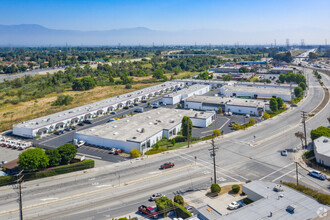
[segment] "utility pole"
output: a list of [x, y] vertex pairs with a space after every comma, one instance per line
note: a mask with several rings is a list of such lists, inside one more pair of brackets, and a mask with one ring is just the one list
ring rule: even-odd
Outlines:
[[299, 185], [298, 180], [298, 162], [295, 162], [296, 166], [296, 185], [298, 186]]
[[218, 150], [218, 147], [215, 147], [214, 136], [213, 134], [212, 137], [211, 142], [212, 148], [208, 150], [211, 152], [211, 157], [213, 157], [213, 161], [214, 173], [214, 184], [216, 184], [216, 163], [215, 159], [216, 155], [215, 151]]
[[307, 147], [307, 141], [306, 126], [306, 115], [304, 115], [308, 112], [302, 111], [303, 122], [304, 124], [304, 129], [305, 143], [305, 147]]
[[18, 189], [17, 193], [19, 197], [18, 199], [19, 205], [20, 220], [23, 220], [23, 214], [22, 197], [22, 187], [21, 187], [23, 180], [24, 175], [22, 175], [23, 170], [19, 172], [16, 176], [17, 176], [17, 181], [16, 179], [17, 184], [12, 186], [14, 189]]

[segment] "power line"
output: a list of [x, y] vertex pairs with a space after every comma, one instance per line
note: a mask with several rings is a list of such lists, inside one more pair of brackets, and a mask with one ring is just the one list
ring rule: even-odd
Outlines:
[[16, 191], [19, 197], [18, 199], [19, 205], [20, 220], [23, 220], [23, 215], [22, 198], [22, 190], [21, 192], [22, 188], [21, 186], [22, 184], [24, 175], [22, 175], [22, 174], [24, 170], [21, 171], [16, 175], [17, 177], [16, 183], [18, 184], [14, 185], [13, 186], [14, 191], [16, 189], [18, 190]]
[[213, 148], [208, 150], [211, 152], [211, 157], [213, 157], [213, 161], [214, 177], [214, 184], [216, 184], [216, 163], [215, 159], [216, 155], [215, 150], [217, 150], [220, 148], [216, 147], [215, 148], [214, 135], [212, 135], [211, 143], [212, 147]]

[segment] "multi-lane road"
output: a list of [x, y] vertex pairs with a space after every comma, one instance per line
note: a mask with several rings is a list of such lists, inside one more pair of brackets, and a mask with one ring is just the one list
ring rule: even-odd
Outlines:
[[[210, 142], [200, 142], [191, 148], [180, 149], [157, 155], [150, 156], [141, 160], [130, 160], [119, 163], [74, 174], [70, 174], [24, 183], [23, 193], [24, 219], [108, 219], [136, 211], [138, 206], [142, 204], [148, 204], [147, 199], [150, 195], [156, 192], [164, 193], [170, 197], [177, 193], [185, 194], [197, 190], [208, 188], [213, 172], [212, 161], [209, 154]], [[279, 152], [284, 149], [291, 149], [295, 147], [300, 147], [300, 141], [293, 135], [297, 131], [302, 131], [301, 111], [310, 112], [320, 104], [324, 96], [324, 92], [310, 70], [306, 69], [309, 88], [308, 95], [302, 103], [280, 115], [246, 130], [232, 133], [223, 138], [218, 138], [215, 143], [219, 149], [216, 156], [217, 168], [217, 179], [219, 183], [230, 182], [243, 182], [247, 180], [261, 180], [273, 182], [286, 181], [295, 181], [295, 167], [293, 152], [286, 157], [282, 157]], [[17, 195], [10, 186], [0, 188], [0, 219], [18, 219], [18, 212]], [[308, 176], [306, 171], [300, 168], [298, 177], [301, 184], [304, 184], [329, 194], [329, 182], [316, 179]], [[329, 102], [322, 111], [307, 120], [307, 134], [312, 129], [322, 125], [327, 125], [327, 118], [330, 111]], [[164, 171], [159, 169], [160, 164], [173, 160], [175, 167]], [[324, 75], [322, 79], [326, 86], [330, 87], [330, 79]]]

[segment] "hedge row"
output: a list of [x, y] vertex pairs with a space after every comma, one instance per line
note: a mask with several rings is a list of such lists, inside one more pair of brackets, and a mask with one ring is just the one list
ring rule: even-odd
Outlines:
[[[50, 168], [40, 171], [37, 172], [24, 174], [24, 179], [25, 181], [37, 179], [47, 177], [63, 174], [82, 170], [92, 168], [94, 167], [94, 160], [88, 159], [77, 163], [66, 165]], [[6, 185], [14, 183], [14, 181], [17, 179], [13, 176], [2, 176], [4, 177], [0, 177], [0, 185]]]
[[288, 182], [282, 182], [283, 184], [288, 186], [307, 195], [314, 198], [314, 199], [318, 200], [318, 202], [325, 204], [330, 205], [330, 195], [321, 193], [317, 192], [319, 191], [314, 190], [302, 185], [298, 185], [298, 187], [296, 184]]

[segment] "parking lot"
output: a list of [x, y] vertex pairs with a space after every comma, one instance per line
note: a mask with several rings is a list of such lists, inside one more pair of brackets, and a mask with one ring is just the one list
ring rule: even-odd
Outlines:
[[7, 161], [7, 162], [17, 159], [19, 155], [22, 151], [19, 151], [11, 148], [1, 147], [0, 148], [0, 164], [3, 161]]

